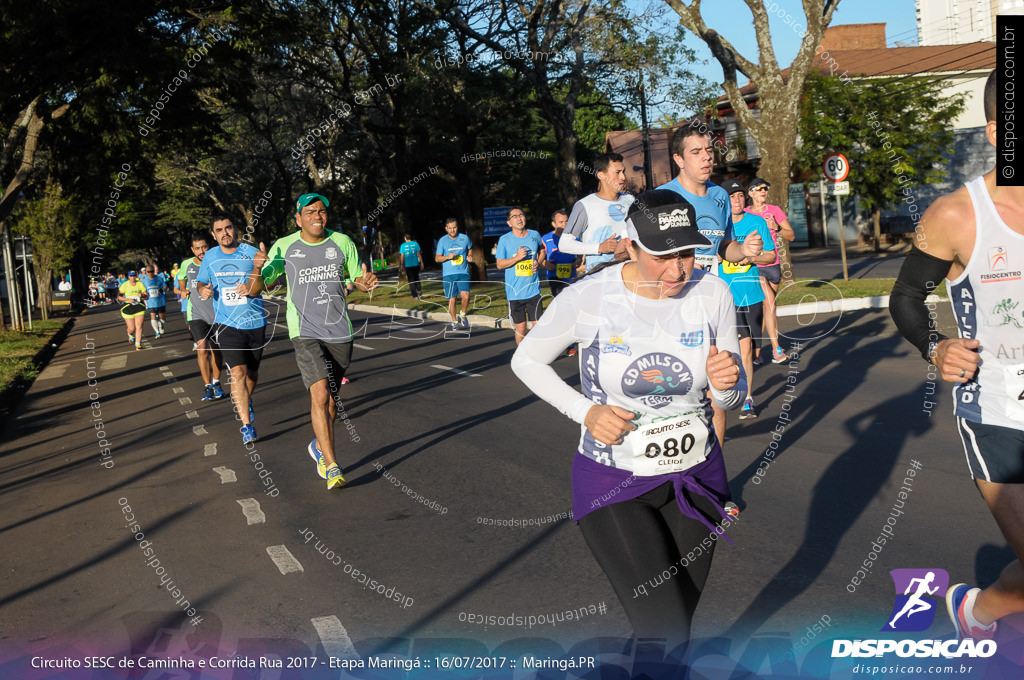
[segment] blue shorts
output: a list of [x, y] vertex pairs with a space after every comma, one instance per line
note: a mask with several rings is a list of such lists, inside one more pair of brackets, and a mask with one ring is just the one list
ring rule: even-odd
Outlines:
[[460, 293], [469, 293], [470, 289], [470, 278], [468, 273], [456, 274], [443, 276], [444, 293], [446, 298], [453, 298], [458, 297]]

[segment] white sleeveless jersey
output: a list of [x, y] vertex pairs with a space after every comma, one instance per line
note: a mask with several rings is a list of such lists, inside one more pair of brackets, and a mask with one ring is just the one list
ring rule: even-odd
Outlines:
[[1024, 430], [1024, 277], [1024, 236], [1008, 227], [999, 215], [989, 195], [983, 176], [966, 183], [975, 214], [976, 236], [972, 254], [960, 276], [947, 283], [961, 338], [977, 338], [980, 342], [979, 369], [974, 380], [954, 386], [955, 413], [967, 421]]

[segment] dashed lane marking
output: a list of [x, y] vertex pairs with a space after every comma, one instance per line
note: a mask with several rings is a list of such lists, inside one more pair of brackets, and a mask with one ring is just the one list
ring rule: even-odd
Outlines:
[[212, 468], [220, 477], [221, 484], [235, 483], [237, 480], [236, 473], [232, 470], [223, 466], [217, 466], [219, 467]]
[[186, 396], [187, 397], [183, 397], [179, 398], [179, 401], [180, 405], [190, 405], [192, 402], [191, 398]]
[[103, 360], [100, 365], [100, 370], [108, 370], [124, 368], [127, 363], [127, 354], [119, 354]]
[[186, 417], [189, 419], [195, 419], [199, 417], [198, 411], [194, 410], [188, 410], [190, 411], [186, 411]]
[[430, 367], [451, 372], [461, 375], [471, 377], [483, 377], [479, 374], [471, 373], [463, 370], [443, 365], [433, 365]]
[[40, 373], [36, 378], [37, 381], [40, 381], [59, 378], [63, 377], [69, 364], [64, 364], [59, 366], [49, 366]]
[[198, 426], [193, 426], [192, 430], [195, 435], [200, 436], [209, 434], [204, 425], [196, 425]]
[[207, 456], [212, 456], [217, 455], [217, 443], [210, 443], [204, 445], [204, 456], [209, 457]]
[[293, 572], [303, 572], [304, 570], [302, 566], [298, 561], [284, 545], [267, 546], [266, 551], [283, 576]]
[[265, 515], [260, 508], [259, 502], [251, 498], [235, 500], [242, 507], [242, 511], [247, 520], [247, 525], [249, 525], [265, 523], [266, 519]]
[[184, 393], [185, 389], [184, 387], [179, 386], [177, 387], [172, 388], [173, 393], [177, 394], [181, 394]]
[[365, 350], [371, 350], [371, 351], [375, 348], [357, 343], [353, 343], [353, 347]]
[[331, 657], [345, 659], [360, 659], [359, 655], [346, 630], [337, 617], [333, 616], [318, 617], [310, 620], [316, 630], [326, 654]]

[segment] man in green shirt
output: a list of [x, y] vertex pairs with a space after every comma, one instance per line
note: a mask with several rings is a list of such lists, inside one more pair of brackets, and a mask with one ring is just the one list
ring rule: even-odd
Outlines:
[[348, 236], [326, 229], [328, 198], [314, 193], [299, 196], [296, 206], [296, 221], [299, 231], [276, 241], [268, 252], [261, 243], [259, 252], [254, 258], [254, 269], [262, 273], [250, 281], [249, 295], [257, 295], [266, 286], [285, 274], [287, 282], [287, 322], [302, 380], [310, 394], [314, 438], [307, 447], [311, 457], [317, 462], [318, 474], [327, 481], [328, 490], [346, 483], [334, 455], [334, 422], [338, 408], [336, 400], [339, 386], [351, 361], [353, 330], [347, 311], [345, 295], [346, 277], [364, 291], [374, 288], [378, 280], [372, 272], [364, 273], [360, 266], [356, 246]]

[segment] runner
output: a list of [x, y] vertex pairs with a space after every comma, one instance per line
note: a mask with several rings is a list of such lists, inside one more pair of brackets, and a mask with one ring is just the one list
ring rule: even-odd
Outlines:
[[[696, 228], [695, 208], [670, 191], [654, 191], [642, 193], [630, 210], [625, 245], [630, 261], [610, 266], [574, 284], [552, 301], [538, 325], [518, 348], [512, 360], [513, 371], [531, 390], [581, 426], [581, 436], [573, 463], [573, 516], [632, 623], [635, 637], [668, 638], [667, 650], [688, 641], [691, 619], [708, 575], [715, 541], [730, 520], [723, 506], [730, 497], [725, 464], [705, 408], [705, 388], [726, 408], [739, 407], [745, 390], [741, 368], [735, 358], [738, 348], [735, 311], [727, 285], [716, 277], [694, 269], [694, 249], [710, 243]], [[572, 342], [580, 342], [582, 395], [563, 381], [549, 364]], [[673, 576], [648, 593], [638, 595], [638, 587], [671, 567]], [[692, 557], [696, 546], [707, 546], [699, 557]]]
[[120, 283], [117, 278], [113, 276], [111, 272], [108, 271], [104, 280], [104, 284], [106, 293], [105, 303], [112, 303], [117, 299], [120, 285]]
[[496, 251], [496, 267], [505, 272], [505, 290], [515, 334], [517, 347], [530, 329], [540, 317], [541, 305], [539, 270], [545, 263], [544, 244], [537, 230], [527, 230], [525, 215], [521, 208], [515, 207], [507, 211], [507, 222], [512, 229], [499, 238]]
[[559, 241], [568, 220], [567, 213], [560, 208], [551, 215], [551, 223], [553, 230], [542, 237], [545, 251], [547, 278], [550, 292], [553, 297], [558, 295], [565, 287], [576, 280], [576, 272], [575, 263], [577, 256], [559, 250]]
[[598, 182], [598, 191], [579, 200], [574, 206], [559, 240], [559, 249], [568, 254], [586, 256], [586, 267], [588, 272], [603, 263], [625, 258], [624, 250], [619, 246], [619, 238], [624, 236], [624, 220], [629, 207], [633, 201], [633, 196], [622, 192], [626, 182], [622, 155], [615, 153], [606, 153], [595, 158], [595, 169]]
[[[742, 240], [753, 234], [758, 234], [767, 248], [761, 255], [736, 264], [725, 259], [721, 263], [722, 277], [730, 287], [737, 309], [737, 326], [741, 360], [747, 380], [747, 390], [739, 419], [757, 418], [757, 413], [752, 397], [754, 348], [761, 337], [764, 293], [761, 287], [757, 265], [771, 262], [775, 257], [774, 246], [765, 220], [757, 215], [749, 214], [744, 211], [746, 195], [743, 185], [735, 179], [728, 179], [722, 185], [730, 199], [733, 228], [736, 237]], [[714, 413], [716, 432], [724, 432], [726, 428], [726, 412], [719, 410]]]
[[222, 362], [219, 349], [215, 345], [212, 338], [212, 331], [215, 315], [212, 301], [196, 294], [196, 279], [205, 255], [210, 246], [208, 233], [196, 232], [192, 235], [191, 248], [194, 256], [185, 260], [177, 268], [179, 277], [176, 281], [175, 291], [183, 301], [183, 309], [191, 336], [194, 342], [200, 373], [205, 386], [202, 401], [208, 401], [225, 397], [219, 379], [222, 368]]
[[[775, 300], [781, 279], [779, 236], [791, 242], [795, 239], [795, 233], [791, 226], [785, 213], [777, 206], [765, 203], [770, 185], [765, 179], [755, 178], [749, 185], [747, 190], [752, 204], [746, 208], [746, 212], [761, 216], [767, 222], [775, 253], [775, 259], [772, 264], [758, 267], [761, 285], [765, 296], [764, 307], [764, 329], [772, 343], [773, 353], [772, 362], [776, 364], [788, 362], [789, 358], [779, 342], [777, 314]], [[759, 363], [760, 347], [755, 347], [755, 363]]]
[[133, 270], [129, 272], [127, 280], [120, 286], [119, 291], [118, 302], [126, 303], [121, 308], [121, 314], [127, 325], [128, 341], [134, 345], [137, 351], [141, 351], [143, 321], [145, 317], [146, 306], [143, 302], [148, 296], [146, 288], [138, 279], [137, 272]]
[[[451, 330], [469, 329], [469, 323], [466, 316], [468, 308], [470, 287], [469, 264], [472, 260], [472, 244], [467, 235], [458, 233], [458, 225], [454, 216], [445, 220], [445, 229], [447, 234], [439, 239], [436, 250], [435, 261], [442, 264], [442, 275], [445, 295], [449, 303], [449, 311], [452, 321]], [[456, 318], [456, 297], [461, 297], [461, 313]]]
[[[710, 246], [697, 249], [695, 256], [696, 266], [713, 274], [719, 274], [718, 258], [734, 262], [738, 262], [761, 255], [763, 242], [759, 236], [753, 234], [745, 244], [734, 241], [730, 202], [727, 194], [723, 189], [709, 181], [713, 169], [714, 151], [706, 126], [697, 119], [674, 131], [670, 146], [674, 161], [679, 170], [676, 178], [658, 188], [672, 190], [695, 207], [698, 230], [711, 242]], [[725, 429], [725, 414], [712, 399], [715, 422], [723, 425], [715, 430], [720, 445], [724, 445]]]
[[161, 273], [155, 273], [155, 265], [148, 265], [145, 269], [145, 273], [140, 279], [141, 283], [146, 286], [148, 295], [146, 306], [150, 315], [151, 325], [155, 331], [156, 339], [160, 338], [164, 332], [164, 328], [166, 308], [166, 299], [165, 295], [168, 284], [166, 277]]
[[421, 300], [421, 294], [420, 273], [424, 265], [419, 244], [413, 240], [410, 234], [406, 233], [404, 236], [404, 241], [400, 248], [399, 262], [401, 268], [405, 270], [410, 291], [414, 299]]
[[318, 194], [304, 194], [297, 199], [295, 221], [300, 230], [275, 242], [268, 253], [262, 246], [255, 258], [255, 266], [260, 267], [261, 277], [254, 278], [249, 287], [249, 295], [257, 296], [266, 284], [272, 285], [283, 273], [287, 280], [287, 316], [289, 332], [300, 374], [311, 399], [311, 417], [314, 437], [306, 449], [317, 464], [318, 475], [327, 481], [327, 489], [342, 486], [345, 482], [335, 456], [334, 421], [337, 414], [338, 387], [350, 363], [353, 343], [353, 328], [347, 312], [345, 280], [347, 276], [360, 290], [369, 291], [376, 285], [376, 276], [361, 269], [356, 246], [349, 236], [326, 229], [328, 198]]
[[258, 441], [258, 436], [253, 424], [255, 416], [251, 398], [258, 382], [260, 362], [265, 344], [265, 314], [261, 297], [247, 295], [250, 278], [258, 278], [258, 270], [254, 271], [253, 258], [259, 251], [251, 245], [238, 241], [236, 228], [228, 215], [218, 215], [213, 218], [211, 231], [218, 246], [206, 252], [196, 278], [196, 289], [203, 299], [213, 299], [215, 316], [213, 339], [230, 374], [232, 398], [236, 412], [242, 423], [241, 431], [243, 445]]
[[[890, 311], [901, 333], [936, 367], [944, 380], [953, 383], [954, 413], [973, 479], [1017, 559], [1004, 568], [996, 583], [982, 590], [962, 583], [951, 586], [946, 595], [947, 609], [960, 638], [988, 639], [995, 635], [998, 620], [1012, 613], [1024, 611], [1024, 449], [1024, 357], [1020, 357], [1022, 317], [1016, 303], [1024, 298], [1021, 264], [1024, 260], [1024, 187], [998, 185], [995, 168], [952, 193], [937, 199], [925, 212], [914, 236], [917, 242], [903, 264], [890, 299]], [[960, 337], [947, 338], [936, 331], [924, 300], [945, 277]], [[984, 92], [987, 140], [996, 147], [1000, 128], [997, 118], [996, 70], [989, 75]]]

